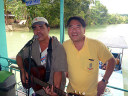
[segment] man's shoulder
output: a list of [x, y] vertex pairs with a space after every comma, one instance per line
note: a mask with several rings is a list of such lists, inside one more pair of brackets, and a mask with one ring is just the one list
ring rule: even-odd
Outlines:
[[51, 37], [52, 39], [52, 43], [54, 47], [54, 45], [57, 46], [62, 44], [58, 41], [57, 37], [53, 36]]
[[97, 45], [98, 44], [99, 45], [104, 44], [102, 42], [96, 39], [86, 37], [88, 38], [86, 39], [88, 43], [88, 44], [92, 44]]
[[57, 37], [53, 36], [52, 35], [53, 42], [53, 46], [52, 44], [53, 49], [63, 49], [63, 45], [58, 41]]
[[89, 42], [98, 42], [98, 40], [92, 38], [86, 37], [86, 40]]

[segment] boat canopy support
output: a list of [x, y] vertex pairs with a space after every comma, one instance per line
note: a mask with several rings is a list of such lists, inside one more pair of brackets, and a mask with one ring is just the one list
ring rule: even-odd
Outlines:
[[[8, 57], [7, 48], [6, 36], [5, 25], [4, 11], [4, 0], [0, 0], [0, 56], [7, 57]], [[4, 66], [7, 66], [8, 64], [9, 63], [5, 60], [0, 58], [0, 64]]]

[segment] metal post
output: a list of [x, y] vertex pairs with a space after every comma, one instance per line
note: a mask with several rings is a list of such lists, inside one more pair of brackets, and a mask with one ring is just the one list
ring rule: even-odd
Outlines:
[[64, 39], [64, 0], [60, 0], [60, 42], [63, 43]]
[[[5, 25], [4, 11], [4, 0], [0, 0], [0, 56], [4, 57], [8, 57], [7, 50], [6, 36]], [[0, 57], [0, 62], [3, 66], [7, 66], [8, 64], [8, 63], [5, 59], [1, 59]]]

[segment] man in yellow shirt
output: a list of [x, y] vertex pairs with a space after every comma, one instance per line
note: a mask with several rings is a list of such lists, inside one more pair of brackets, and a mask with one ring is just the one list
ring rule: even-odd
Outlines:
[[[67, 23], [68, 29], [68, 34], [70, 38], [70, 40], [65, 41], [63, 44], [64, 47], [67, 55], [68, 69], [69, 85], [68, 83], [67, 92], [70, 93], [75, 93], [73, 92], [87, 96], [99, 96], [103, 93], [109, 78], [111, 75], [114, 69], [115, 64], [115, 60], [113, 56], [109, 51], [105, 45], [98, 41], [93, 39], [91, 39], [85, 36], [85, 29], [86, 25], [84, 20], [80, 17], [74, 16], [75, 17], [70, 17]], [[102, 80], [98, 82], [98, 75], [99, 65], [99, 61], [102, 61], [103, 63], [108, 62], [106, 71], [104, 76]]]

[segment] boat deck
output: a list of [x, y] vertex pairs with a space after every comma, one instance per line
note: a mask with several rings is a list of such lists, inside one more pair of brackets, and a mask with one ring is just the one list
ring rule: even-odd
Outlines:
[[[109, 83], [106, 85], [111, 86], [112, 86], [116, 88], [123, 89], [124, 88], [123, 83], [123, 76], [121, 72], [121, 70], [117, 71], [114, 71], [109, 79]], [[119, 90], [108, 87], [106, 88], [108, 89], [106, 93], [105, 91], [106, 95], [104, 96], [124, 96], [124, 91]], [[105, 72], [105, 70], [99, 69], [99, 79], [100, 81], [103, 77]]]

